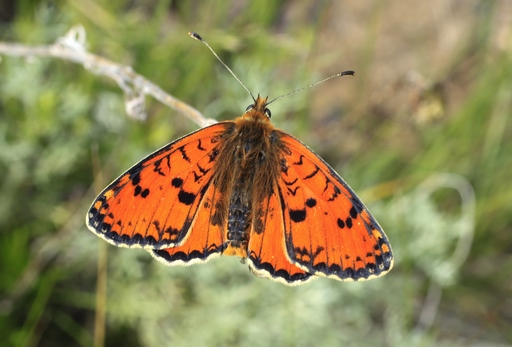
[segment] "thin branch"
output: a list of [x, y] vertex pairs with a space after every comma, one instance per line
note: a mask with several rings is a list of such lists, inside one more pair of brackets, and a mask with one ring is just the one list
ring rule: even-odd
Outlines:
[[130, 66], [121, 65], [99, 56], [89, 53], [85, 48], [86, 35], [83, 26], [75, 26], [65, 36], [58, 38], [54, 44], [50, 45], [32, 46], [14, 43], [0, 42], [0, 54], [12, 56], [31, 57], [35, 56], [42, 57], [51, 57], [69, 61], [80, 64], [86, 69], [97, 75], [104, 75], [114, 80], [124, 92], [126, 113], [132, 118], [142, 120], [146, 119], [144, 100], [146, 94], [151, 96], [190, 119], [201, 127], [214, 123], [215, 120], [205, 118], [199, 111], [165, 92], [159, 87], [142, 76], [134, 72]]

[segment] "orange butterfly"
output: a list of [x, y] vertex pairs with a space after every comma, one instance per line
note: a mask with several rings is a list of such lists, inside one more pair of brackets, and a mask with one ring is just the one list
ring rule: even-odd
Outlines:
[[[336, 172], [309, 148], [290, 135], [274, 128], [271, 122], [267, 99], [258, 96], [241, 117], [209, 126], [178, 139], [146, 157], [111, 183], [94, 201], [86, 217], [88, 228], [114, 246], [141, 247], [147, 250], [158, 260], [169, 265], [187, 265], [204, 262], [221, 255], [238, 256], [246, 261], [254, 274], [289, 285], [298, 285], [320, 276], [346, 281], [371, 279], [385, 274], [392, 268], [393, 258], [389, 241], [381, 228], [358, 197]], [[191, 34], [197, 39], [203, 40], [196, 34]]]

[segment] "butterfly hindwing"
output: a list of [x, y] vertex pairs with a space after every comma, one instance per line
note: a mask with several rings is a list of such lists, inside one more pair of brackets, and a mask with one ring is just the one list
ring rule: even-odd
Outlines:
[[202, 263], [214, 257], [219, 256], [222, 252], [225, 239], [225, 227], [224, 223], [211, 223], [215, 212], [216, 202], [221, 199], [220, 193], [213, 183], [208, 186], [208, 188], [199, 203], [199, 206], [191, 223], [188, 233], [181, 243], [182, 244], [169, 248], [149, 251], [153, 257], [167, 265], [190, 265], [196, 263]]
[[282, 205], [277, 194], [275, 193], [263, 201], [261, 205], [257, 207], [250, 233], [250, 240], [248, 246], [248, 261], [251, 269], [257, 276], [264, 277], [289, 285], [295, 285], [304, 283], [316, 277], [306, 271], [292, 262], [286, 250], [286, 246], [283, 231], [284, 230]]
[[392, 268], [393, 260], [391, 248], [386, 235], [361, 201], [351, 189], [333, 169], [318, 156], [298, 140], [287, 134], [281, 132], [281, 137], [284, 147], [284, 157], [281, 170], [281, 176], [278, 182], [279, 190], [283, 204], [284, 231], [288, 255], [292, 260], [312, 274], [330, 277], [340, 280], [362, 280], [380, 276], [388, 272]]
[[200, 204], [210, 185], [219, 144], [222, 135], [228, 122], [223, 122], [201, 129], [165, 146], [147, 157], [135, 165], [109, 185], [94, 201], [87, 215], [86, 222], [89, 228], [99, 236], [116, 246], [139, 247], [150, 249], [160, 249], [180, 244], [186, 237], [192, 222], [200, 209]]

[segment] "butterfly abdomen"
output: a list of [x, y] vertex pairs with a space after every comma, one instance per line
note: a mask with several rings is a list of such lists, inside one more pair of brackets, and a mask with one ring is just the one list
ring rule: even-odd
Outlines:
[[[238, 255], [245, 259], [247, 246], [249, 239], [249, 234], [251, 203], [250, 199], [244, 187], [247, 183], [251, 181], [251, 177], [245, 177], [247, 180], [241, 179], [233, 188], [228, 207], [227, 235], [226, 250], [225, 255]], [[233, 249], [238, 250], [233, 253]]]

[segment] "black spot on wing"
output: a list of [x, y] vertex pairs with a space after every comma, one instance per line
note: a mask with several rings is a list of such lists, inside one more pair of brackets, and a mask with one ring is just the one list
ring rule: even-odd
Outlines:
[[[141, 179], [140, 178], [140, 170], [136, 170], [138, 171], [129, 174], [129, 178], [133, 186], [135, 186], [139, 185]], [[136, 166], [139, 168], [139, 165]]]
[[357, 217], [358, 213], [355, 207], [356, 206], [352, 206], [349, 212], [351, 218], [355, 219]]
[[193, 204], [197, 195], [193, 193], [184, 191], [185, 190], [180, 190], [180, 192], [178, 194], [178, 199], [182, 204], [189, 205]]
[[176, 188], [180, 188], [183, 184], [183, 179], [177, 177], [175, 178], [171, 181], [172, 186]]
[[347, 218], [345, 222], [346, 226], [350, 229], [351, 229], [353, 225], [352, 218], [348, 217]]
[[289, 211], [289, 215], [292, 221], [296, 223], [299, 223], [305, 220], [306, 218], [306, 211], [305, 209], [299, 210], [294, 210], [290, 209]]
[[135, 197], [140, 195], [142, 198], [146, 198], [150, 193], [150, 191], [148, 188], [142, 189], [143, 188], [139, 185], [137, 185], [134, 190], [134, 195]]
[[315, 205], [316, 207], [317, 201], [313, 198], [308, 198], [306, 202], [306, 206], [310, 208], [314, 207]]

